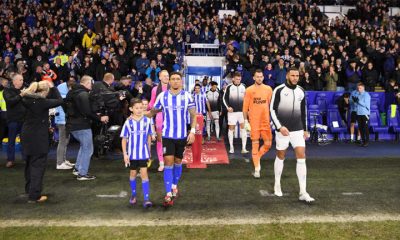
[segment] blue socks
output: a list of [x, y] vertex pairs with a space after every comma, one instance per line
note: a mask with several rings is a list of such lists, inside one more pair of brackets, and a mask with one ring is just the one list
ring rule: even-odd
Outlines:
[[130, 177], [130, 185], [133, 198], [134, 197], [136, 197], [136, 178], [132, 179]]
[[164, 169], [164, 182], [166, 193], [171, 193], [172, 189], [171, 191], [174, 175], [174, 167], [172, 166], [165, 166]]
[[149, 200], [149, 196], [150, 188], [149, 181], [148, 179], [146, 180], [142, 180], [142, 186], [144, 201], [148, 201]]
[[173, 179], [173, 183], [174, 185], [178, 185], [178, 183], [182, 174], [182, 164], [174, 164], [173, 175], [174, 173]]
[[[150, 196], [150, 186], [149, 181], [147, 178], [146, 180], [142, 180], [142, 189], [143, 193], [144, 201], [148, 201]], [[130, 183], [131, 191], [133, 197], [136, 197], [136, 179], [130, 179]]]

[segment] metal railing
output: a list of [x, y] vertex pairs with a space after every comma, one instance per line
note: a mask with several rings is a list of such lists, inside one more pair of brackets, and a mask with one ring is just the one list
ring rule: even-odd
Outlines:
[[193, 43], [185, 43], [184, 48], [184, 54], [187, 56], [224, 56], [224, 53], [225, 49], [223, 45], [217, 44], [213, 44]]

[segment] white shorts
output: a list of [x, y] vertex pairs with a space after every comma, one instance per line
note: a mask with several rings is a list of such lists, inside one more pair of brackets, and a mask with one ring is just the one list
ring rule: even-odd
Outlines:
[[228, 125], [236, 125], [238, 121], [239, 123], [240, 124], [244, 123], [244, 121], [243, 112], [232, 112], [231, 114], [229, 111], [227, 116], [228, 118]]
[[289, 136], [283, 136], [280, 132], [276, 131], [275, 137], [276, 145], [276, 149], [279, 150], [285, 150], [289, 147], [289, 143], [291, 144], [293, 148], [300, 147], [305, 147], [304, 132], [304, 130], [298, 130], [300, 131], [295, 131], [289, 132]]
[[[219, 111], [215, 111], [211, 112], [211, 114], [213, 118], [213, 120], [218, 120], [219, 118]], [[206, 116], [206, 120], [208, 121], [212, 121], [211, 120], [208, 114]]]

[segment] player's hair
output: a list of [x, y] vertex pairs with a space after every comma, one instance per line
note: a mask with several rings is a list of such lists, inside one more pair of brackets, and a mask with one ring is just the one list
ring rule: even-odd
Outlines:
[[233, 77], [241, 77], [242, 76], [240, 72], [236, 71], [235, 73], [234, 71]]
[[263, 74], [263, 71], [260, 69], [256, 69], [253, 74], [254, 77], [256, 73], [260, 73]]
[[143, 98], [142, 101], [142, 103], [146, 101], [148, 102], [150, 101], [146, 98]]
[[183, 76], [180, 72], [172, 72], [170, 75], [170, 79], [173, 75], [177, 75], [180, 76], [181, 79]]
[[200, 87], [201, 89], [201, 85], [199, 84], [195, 84], [194, 89], [196, 87]]
[[218, 85], [218, 83], [214, 81], [211, 81], [210, 84], [211, 86]]
[[129, 106], [132, 107], [137, 104], [143, 103], [142, 102], [142, 100], [138, 98], [134, 98], [132, 99], [131, 100]]
[[356, 85], [358, 86], [362, 86], [365, 87], [364, 83], [360, 82]]
[[291, 71], [299, 71], [299, 69], [295, 67], [290, 67], [287, 72], [288, 73]]

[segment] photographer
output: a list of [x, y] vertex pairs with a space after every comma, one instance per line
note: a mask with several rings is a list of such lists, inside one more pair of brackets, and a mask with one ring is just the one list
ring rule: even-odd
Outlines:
[[92, 111], [88, 92], [92, 90], [93, 80], [90, 76], [83, 76], [80, 81], [80, 84], [74, 85], [67, 95], [65, 103], [65, 111], [67, 115], [66, 130], [71, 133], [74, 137], [80, 143], [80, 147], [75, 166], [74, 173], [77, 177], [77, 180], [92, 180], [96, 178], [88, 173], [91, 157], [93, 153], [93, 136], [91, 126], [92, 121], [107, 124], [109, 119], [108, 116], [101, 116]]
[[[124, 91], [120, 92], [116, 91], [114, 87], [114, 75], [111, 73], [106, 73], [103, 78], [103, 82], [97, 82], [93, 85], [93, 89], [90, 94], [92, 109], [97, 115], [109, 116], [109, 125], [117, 125], [122, 126], [124, 118], [123, 107], [122, 101], [126, 98], [126, 93], [129, 91]], [[96, 137], [101, 135], [101, 131], [104, 125], [94, 121], [92, 128], [95, 139], [94, 145], [95, 151], [95, 156], [98, 157], [98, 149], [101, 142]]]

